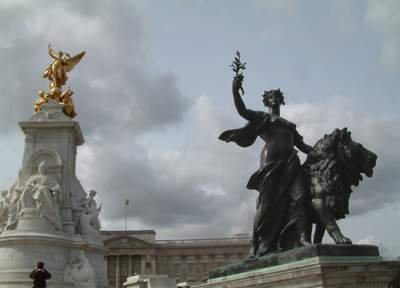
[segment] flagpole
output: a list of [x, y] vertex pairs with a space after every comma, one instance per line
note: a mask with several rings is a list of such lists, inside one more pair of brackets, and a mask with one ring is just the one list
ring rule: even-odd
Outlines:
[[125, 201], [125, 234], [127, 231], [127, 208], [129, 204], [129, 200], [127, 198]]
[[125, 233], [127, 230], [127, 205], [125, 201]]

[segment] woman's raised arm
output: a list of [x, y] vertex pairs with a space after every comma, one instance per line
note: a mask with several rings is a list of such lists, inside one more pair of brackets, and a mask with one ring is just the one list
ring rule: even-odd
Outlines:
[[233, 79], [232, 86], [232, 92], [235, 106], [240, 116], [241, 116], [247, 120], [250, 120], [250, 115], [243, 101], [240, 91], [241, 90], [243, 91], [242, 87], [243, 77], [242, 75], [238, 75]]

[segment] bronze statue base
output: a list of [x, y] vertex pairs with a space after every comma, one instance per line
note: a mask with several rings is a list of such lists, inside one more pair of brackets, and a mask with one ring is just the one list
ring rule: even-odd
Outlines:
[[297, 248], [282, 252], [268, 254], [264, 256], [245, 259], [245, 260], [222, 266], [213, 270], [209, 274], [209, 279], [217, 278], [250, 271], [275, 266], [285, 264], [316, 257], [323, 259], [347, 260], [350, 258], [354, 260], [359, 258], [361, 260], [380, 260], [379, 251], [377, 246], [369, 245], [353, 245], [321, 244], [314, 244], [298, 248]]

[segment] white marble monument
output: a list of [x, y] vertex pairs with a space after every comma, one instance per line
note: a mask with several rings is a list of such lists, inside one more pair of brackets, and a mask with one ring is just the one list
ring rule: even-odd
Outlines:
[[32, 281], [28, 276], [38, 261], [43, 261], [52, 276], [48, 286], [62, 288], [72, 287], [99, 288], [108, 287], [104, 259], [105, 251], [99, 231], [101, 226], [98, 217], [100, 210], [94, 199], [96, 192], [92, 190], [89, 197], [75, 175], [77, 147], [85, 142], [78, 122], [65, 115], [64, 105], [49, 98], [30, 119], [19, 123], [25, 135], [25, 147], [21, 169], [15, 182], [9, 190], [0, 192], [0, 288], [32, 287]]

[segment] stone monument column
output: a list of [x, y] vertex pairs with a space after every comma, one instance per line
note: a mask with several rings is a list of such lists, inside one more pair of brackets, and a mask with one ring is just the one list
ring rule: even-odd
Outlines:
[[142, 254], [143, 255], [140, 255], [141, 270], [140, 273], [142, 274], [146, 274], [146, 255]]
[[106, 252], [102, 240], [98, 215], [101, 209], [94, 198], [97, 192], [92, 190], [87, 194], [75, 175], [77, 147], [85, 142], [78, 122], [73, 120], [76, 115], [72, 99], [72, 90], [61, 90], [67, 79], [67, 75], [86, 53], [82, 52], [72, 57], [60, 51], [56, 52], [49, 47], [49, 54], [54, 59], [43, 74], [50, 80], [49, 93], [39, 91], [39, 98], [35, 104], [35, 113], [27, 120], [19, 123], [25, 135], [25, 146], [21, 168], [16, 180], [9, 190], [2, 193], [2, 203], [7, 206], [3, 211], [0, 226], [0, 288], [32, 288], [32, 281], [27, 278], [38, 261], [43, 261], [52, 276], [48, 283], [48, 287], [61, 288], [83, 287], [88, 288], [107, 288], [108, 284], [104, 257]]
[[62, 201], [60, 207], [60, 213], [62, 224], [62, 231], [70, 234], [74, 234], [76, 229], [74, 224], [72, 206], [71, 200], [78, 203], [84, 201], [86, 194], [75, 175], [77, 146], [84, 144], [84, 139], [78, 122], [74, 121], [63, 113], [63, 105], [53, 102], [43, 106], [41, 111], [35, 114], [27, 121], [23, 121], [19, 123], [25, 135], [25, 146], [20, 179], [23, 183], [33, 174], [37, 171], [38, 164], [42, 161], [46, 161], [49, 169], [49, 174], [54, 176], [58, 180], [61, 187], [62, 195]]
[[120, 255], [117, 255], [116, 258], [116, 288], [120, 288]]
[[132, 269], [133, 271], [132, 266], [132, 261], [133, 263], [132, 255], [128, 254], [128, 276], [132, 275]]

